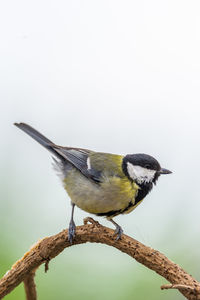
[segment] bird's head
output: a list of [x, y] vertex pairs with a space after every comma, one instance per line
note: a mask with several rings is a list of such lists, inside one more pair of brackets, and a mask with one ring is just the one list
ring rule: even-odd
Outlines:
[[157, 160], [151, 156], [146, 154], [129, 154], [124, 157], [122, 165], [123, 171], [127, 177], [135, 182], [139, 185], [150, 184], [148, 183], [153, 183], [155, 184], [158, 178], [161, 174], [168, 174], [172, 173], [172, 172], [166, 169], [162, 168]]

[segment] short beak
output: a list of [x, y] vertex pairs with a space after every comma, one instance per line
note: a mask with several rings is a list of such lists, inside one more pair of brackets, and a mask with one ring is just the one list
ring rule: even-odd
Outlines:
[[171, 174], [172, 172], [171, 171], [164, 168], [160, 168], [162, 169], [158, 172], [161, 174]]

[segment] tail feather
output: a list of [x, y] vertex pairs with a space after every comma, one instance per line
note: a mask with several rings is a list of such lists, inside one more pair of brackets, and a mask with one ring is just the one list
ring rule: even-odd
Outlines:
[[30, 136], [40, 144], [56, 156], [57, 158], [62, 159], [64, 158], [52, 147], [56, 145], [39, 132], [27, 124], [23, 123], [15, 123], [13, 124], [22, 130]]

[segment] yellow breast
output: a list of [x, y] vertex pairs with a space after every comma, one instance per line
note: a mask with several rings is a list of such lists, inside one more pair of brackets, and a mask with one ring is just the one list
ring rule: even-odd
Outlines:
[[105, 213], [111, 211], [122, 210], [126, 208], [131, 200], [134, 204], [136, 195], [137, 195], [138, 187], [135, 183], [133, 183], [125, 177], [121, 178], [116, 176], [108, 177], [104, 177], [102, 183], [97, 184], [89, 180], [78, 171], [74, 169], [69, 174], [64, 180], [64, 186], [70, 197], [73, 203], [74, 203], [80, 208], [90, 213], [98, 214], [99, 213]]

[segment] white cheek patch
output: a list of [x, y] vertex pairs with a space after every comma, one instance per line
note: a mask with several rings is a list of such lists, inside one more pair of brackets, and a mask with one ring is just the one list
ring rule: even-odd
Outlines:
[[152, 182], [154, 178], [156, 171], [141, 167], [141, 166], [134, 165], [129, 162], [127, 164], [127, 170], [129, 175], [133, 180], [138, 182], [139, 184], [144, 183]]

